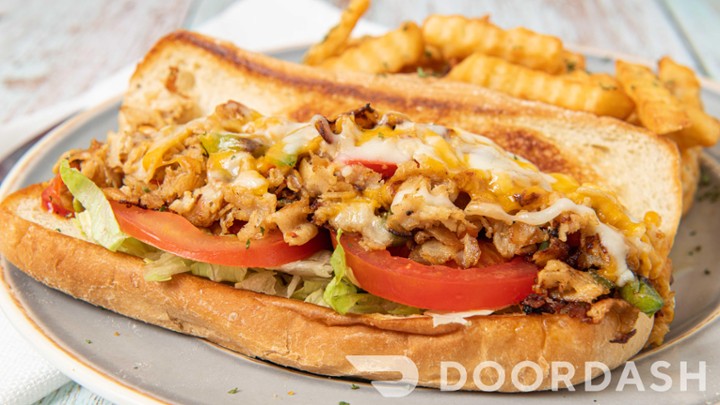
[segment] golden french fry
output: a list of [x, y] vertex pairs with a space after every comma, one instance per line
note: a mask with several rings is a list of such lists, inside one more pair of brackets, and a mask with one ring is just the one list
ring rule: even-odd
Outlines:
[[584, 70], [573, 70], [573, 71], [563, 74], [562, 77], [572, 80], [580, 82], [586, 82], [590, 81], [590, 73]]
[[679, 64], [667, 56], [661, 59], [658, 64], [658, 76], [663, 83], [670, 91], [682, 104], [695, 107], [702, 110], [703, 108], [700, 96], [700, 83], [693, 71], [689, 68]]
[[558, 38], [539, 34], [524, 28], [517, 28], [506, 31], [494, 25], [486, 19], [471, 19], [461, 16], [447, 16], [433, 15], [426, 19], [423, 25], [423, 36], [426, 43], [439, 48], [446, 60], [462, 59], [476, 52], [488, 55], [500, 57], [514, 63], [552, 73], [562, 73], [565, 68], [562, 43]]
[[364, 35], [362, 36], [353, 38], [349, 38], [343, 45], [337, 53], [336, 55], [338, 55], [344, 52], [345, 50], [356, 47], [360, 45], [373, 37], [369, 35]]
[[625, 121], [633, 125], [640, 127], [642, 126], [642, 124], [639, 119], [638, 115], [636, 111], [633, 111], [629, 116], [625, 118]]
[[589, 83], [600, 86], [608, 88], [618, 87], [619, 89], [620, 84], [612, 75], [605, 73], [589, 73], [583, 70], [578, 70], [562, 75], [562, 77], [567, 78], [574, 81], [582, 83]]
[[662, 82], [679, 101], [683, 106], [690, 121], [690, 126], [677, 132], [670, 134], [669, 137], [675, 141], [682, 150], [698, 146], [713, 146], [720, 137], [720, 123], [714, 118], [704, 112], [700, 94], [700, 83], [693, 71], [689, 68], [679, 64], [668, 57], [664, 57], [659, 62], [659, 77]]
[[565, 50], [562, 53], [562, 58], [564, 65], [564, 73], [573, 73], [579, 71], [584, 71], [586, 67], [586, 61], [584, 55], [575, 53]]
[[355, 47], [348, 49], [343, 53], [319, 64], [320, 67], [336, 71], [357, 71], [369, 73], [392, 73], [400, 71], [404, 67], [410, 65], [416, 65], [422, 58], [425, 50], [420, 29], [415, 23], [408, 22], [398, 29], [390, 32], [380, 37], [369, 38]]
[[444, 61], [441, 51], [438, 47], [426, 44], [425, 47], [421, 64], [429, 64], [440, 63]]
[[619, 60], [616, 63], [616, 77], [629, 97], [635, 102], [638, 116], [644, 127], [659, 135], [663, 135], [682, 130], [690, 126], [690, 120], [680, 103], [660, 81], [648, 67]]
[[690, 126], [674, 133], [667, 134], [671, 139], [676, 142], [679, 148], [684, 149], [699, 146], [707, 147], [715, 145], [720, 137], [720, 124], [717, 119], [710, 116], [703, 111], [695, 107], [689, 106], [685, 110], [690, 122]]
[[323, 40], [319, 43], [314, 45], [309, 49], [304, 58], [304, 63], [310, 65], [317, 65], [327, 59], [338, 54], [343, 47], [361, 16], [366, 12], [370, 4], [370, 0], [352, 0], [348, 6], [343, 12], [339, 23], [331, 29]]
[[453, 68], [448, 75], [448, 79], [468, 82], [504, 92], [520, 98], [539, 101], [574, 110], [587, 111], [599, 115], [626, 118], [633, 111], [633, 103], [617, 85], [612, 86], [599, 82], [607, 78], [597, 78], [595, 83], [588, 78], [576, 77], [564, 77], [567, 75], [553, 75], [516, 65], [499, 58], [478, 54], [474, 54]]

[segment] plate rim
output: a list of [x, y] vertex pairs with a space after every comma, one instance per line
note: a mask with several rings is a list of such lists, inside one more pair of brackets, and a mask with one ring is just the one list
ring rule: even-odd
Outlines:
[[[96, 368], [91, 361], [85, 362], [76, 356], [67, 348], [61, 347], [61, 342], [57, 342], [29, 315], [16, 296], [12, 287], [6, 278], [8, 261], [4, 256], [0, 255], [0, 310], [24, 339], [46, 359], [74, 382], [86, 387], [105, 399], [119, 403], [142, 404], [164, 404], [166, 400], [153, 393], [128, 384]], [[17, 189], [17, 185], [24, 180], [23, 170], [36, 161], [35, 157], [53, 144], [72, 134], [73, 130], [122, 102], [123, 94], [116, 94], [102, 102], [80, 112], [66, 121], [40, 140], [13, 166], [0, 186], [0, 201]], [[720, 319], [720, 305], [697, 325], [660, 347], [640, 353], [627, 361], [637, 361], [660, 353], [703, 331]], [[567, 45], [568, 49], [581, 53], [586, 56], [601, 59], [609, 58], [614, 60], [621, 59], [651, 66], [655, 64], [644, 58], [590, 46]], [[717, 93], [720, 97], [720, 81], [699, 77], [702, 89]], [[717, 161], [704, 152], [704, 158], [717, 163]], [[289, 47], [285, 50], [294, 51], [295, 47]]]
[[[71, 351], [61, 346], [60, 342], [56, 342], [27, 312], [27, 310], [20, 302], [6, 277], [9, 261], [0, 254], [0, 309], [5, 315], [10, 323], [28, 343], [56, 368], [73, 381], [85, 387], [92, 387], [92, 391], [111, 401], [118, 403], [147, 404], [162, 404], [166, 403], [151, 394], [126, 384], [95, 368], [90, 362], [86, 363], [73, 355]], [[10, 171], [0, 187], [0, 199], [4, 199], [24, 179], [23, 172], [33, 162], [35, 157], [53, 144], [72, 134], [73, 130], [105, 111], [121, 103], [122, 95], [115, 95], [71, 118], [34, 145]]]

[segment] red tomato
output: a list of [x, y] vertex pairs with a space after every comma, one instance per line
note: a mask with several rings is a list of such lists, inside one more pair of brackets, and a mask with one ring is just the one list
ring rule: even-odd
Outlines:
[[486, 309], [496, 309], [518, 303], [531, 293], [538, 270], [536, 266], [521, 258], [502, 263], [480, 268], [459, 269], [441, 265], [425, 265], [406, 258], [393, 256], [386, 250], [367, 251], [360, 245], [358, 235], [342, 235], [341, 243], [345, 251], [346, 261], [360, 287], [373, 294], [398, 303], [431, 310], [450, 311], [460, 311]]
[[175, 213], [147, 210], [131, 205], [111, 201], [111, 205], [122, 231], [135, 238], [155, 247], [184, 258], [209, 263], [234, 266], [268, 268], [307, 258], [318, 251], [329, 247], [327, 234], [322, 233], [304, 245], [292, 246], [284, 242], [281, 231], [270, 231], [263, 239], [242, 241], [233, 236], [221, 236], [208, 234], [197, 228], [185, 218]]
[[74, 214], [74, 210], [72, 208], [72, 197], [63, 182], [59, 174], [54, 178], [52, 179], [48, 185], [43, 191], [41, 195], [42, 202], [42, 206], [50, 212], [63, 216], [68, 217]]
[[358, 164], [362, 165], [380, 174], [384, 178], [388, 178], [392, 177], [397, 169], [397, 165], [393, 163], [371, 160], [351, 159], [344, 162], [349, 165]]

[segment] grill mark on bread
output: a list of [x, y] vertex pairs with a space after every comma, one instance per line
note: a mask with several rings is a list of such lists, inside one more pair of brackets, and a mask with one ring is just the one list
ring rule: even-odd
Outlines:
[[[333, 73], [327, 72], [327, 78], [322, 78], [315, 75], [290, 75], [266, 65], [240, 56], [219, 42], [184, 31], [179, 31], [166, 37], [170, 40], [179, 40], [200, 48], [223, 61], [230, 63], [236, 68], [252, 75], [275, 80], [283, 84], [319, 92], [332, 99], [345, 99], [349, 97], [374, 104], [391, 105], [403, 111], [408, 111], [425, 108], [436, 109], [443, 111], [461, 109], [466, 110], [470, 107], [470, 112], [480, 114], [509, 114], [508, 110], [495, 108], [485, 105], [469, 104], [458, 101], [439, 100], [431, 97], [408, 98], [402, 95], [396, 95], [389, 91], [381, 91], [351, 84], [334, 81]], [[306, 120], [310, 116], [291, 114], [295, 119]], [[375, 80], [384, 80], [379, 75]], [[313, 114], [317, 113], [317, 108], [315, 108]]]

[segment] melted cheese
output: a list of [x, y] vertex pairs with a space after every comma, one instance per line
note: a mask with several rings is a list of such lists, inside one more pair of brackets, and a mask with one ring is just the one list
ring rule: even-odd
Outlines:
[[281, 138], [284, 144], [283, 148], [283, 152], [288, 155], [296, 155], [308, 151], [313, 143], [312, 141], [320, 136], [314, 124], [317, 119], [319, 119], [319, 116], [315, 116], [308, 124], [288, 124], [288, 132]]
[[341, 151], [338, 155], [337, 160], [344, 161], [356, 160], [375, 161], [379, 161], [398, 164], [410, 161], [413, 156], [411, 151], [414, 148], [409, 147], [411, 142], [401, 142], [397, 139], [388, 139], [374, 138], [357, 146], [353, 144], [343, 145]]
[[257, 194], [261, 195], [267, 192], [269, 184], [265, 177], [255, 170], [246, 170], [238, 174], [233, 181], [232, 184], [242, 188], [250, 190]]

